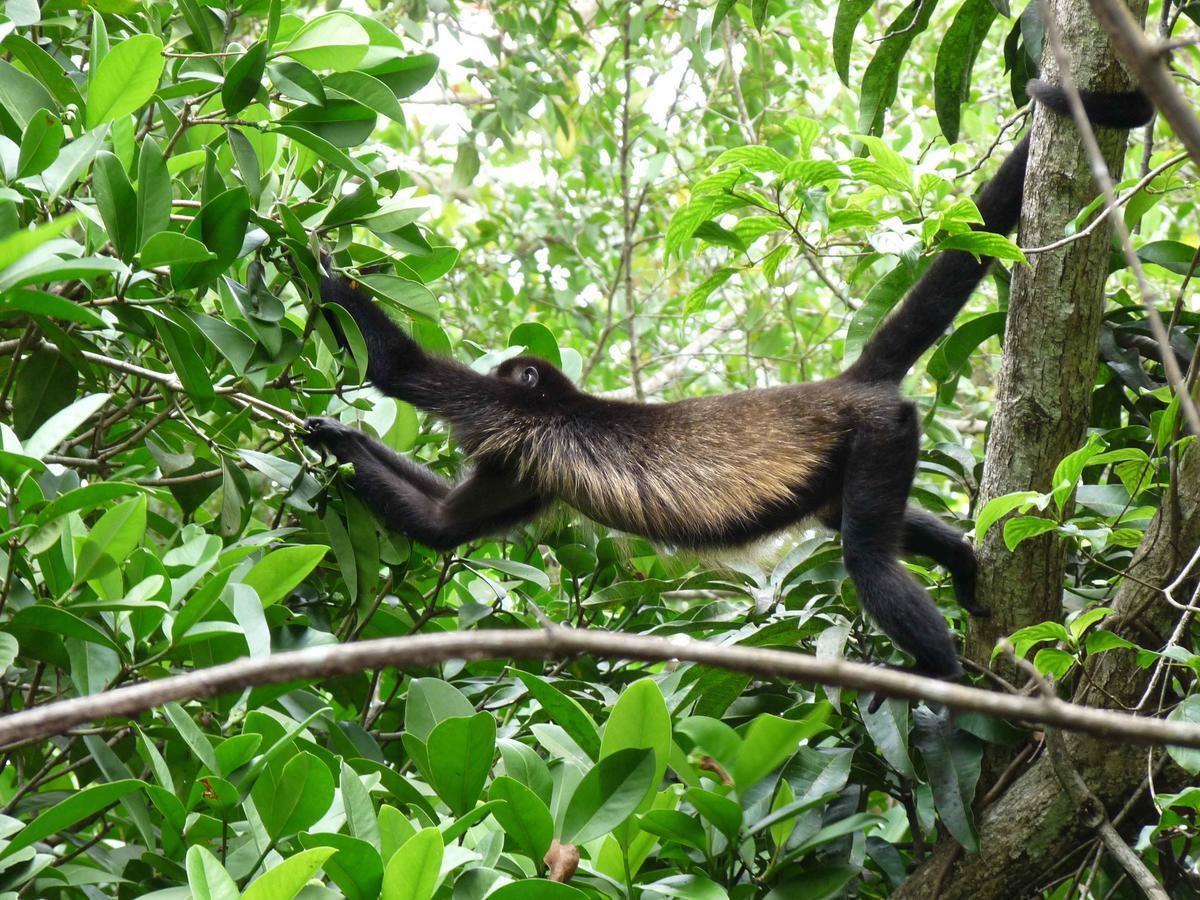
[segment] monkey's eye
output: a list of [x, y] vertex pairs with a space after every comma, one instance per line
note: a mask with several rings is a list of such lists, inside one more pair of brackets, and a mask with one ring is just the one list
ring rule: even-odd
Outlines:
[[537, 385], [539, 378], [539, 373], [536, 367], [528, 366], [521, 372], [520, 379], [521, 384], [528, 387], [533, 387]]

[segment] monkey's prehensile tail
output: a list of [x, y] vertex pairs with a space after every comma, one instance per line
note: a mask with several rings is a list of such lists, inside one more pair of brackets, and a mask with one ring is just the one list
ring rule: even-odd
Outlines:
[[[865, 382], [900, 381], [918, 358], [943, 334], [983, 278], [993, 260], [988, 257], [976, 258], [966, 251], [948, 250], [939, 255], [910, 291], [898, 309], [887, 318], [866, 344], [860, 356], [840, 377]], [[1028, 133], [1012, 151], [993, 178], [975, 198], [983, 220], [975, 229], [1005, 235], [1013, 232], [1019, 221], [1030, 142]], [[1142, 92], [1106, 93], [1082, 91], [1081, 98], [1090, 121], [1097, 125], [1126, 129], [1145, 124], [1153, 115], [1153, 107]], [[1034, 79], [1027, 86], [1028, 95], [1059, 115], [1071, 116], [1068, 96], [1064, 90]]]

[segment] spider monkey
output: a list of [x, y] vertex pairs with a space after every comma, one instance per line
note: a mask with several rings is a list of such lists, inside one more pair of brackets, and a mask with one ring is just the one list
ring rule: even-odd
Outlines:
[[[448, 420], [457, 440], [475, 467], [470, 475], [453, 484], [331, 418], [310, 418], [306, 440], [354, 467], [354, 489], [387, 526], [435, 549], [445, 550], [532, 518], [557, 498], [599, 523], [670, 545], [696, 549], [742, 545], [814, 515], [842, 533], [844, 561], [863, 608], [895, 644], [915, 659], [914, 672], [953, 679], [962, 672], [951, 631], [927, 593], [896, 560], [899, 553], [927, 556], [949, 571], [959, 604], [976, 617], [990, 612], [975, 598], [976, 562], [972, 547], [958, 530], [907, 502], [918, 459], [918, 422], [914, 404], [900, 396], [899, 383], [918, 358], [944, 332], [986, 273], [992, 260], [949, 250], [937, 258], [845, 371], [833, 379], [651, 405], [605, 399], [581, 391], [554, 365], [529, 355], [508, 359], [486, 376], [448, 358], [426, 353], [354, 283], [329, 271], [321, 281], [321, 300], [349, 310], [367, 343], [369, 380], [381, 391]], [[1018, 225], [1030, 139], [1026, 134], [976, 199], [984, 230], [1007, 235]], [[1098, 125], [1129, 129], [1147, 121], [1153, 109], [1141, 93], [1109, 94], [1082, 92], [1087, 115]], [[1070, 115], [1063, 91], [1034, 80], [1028, 94], [1059, 114]]]

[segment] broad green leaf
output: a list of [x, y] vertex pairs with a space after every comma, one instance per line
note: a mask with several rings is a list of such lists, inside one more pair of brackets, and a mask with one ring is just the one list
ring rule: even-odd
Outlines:
[[936, 714], [922, 705], [913, 710], [913, 739], [924, 760], [926, 773], [933, 791], [934, 802], [942, 822], [954, 838], [970, 853], [978, 850], [978, 834], [975, 828], [972, 807], [982, 759], [982, 744], [977, 738], [958, 728], [948, 710]]
[[431, 900], [438, 882], [444, 850], [442, 836], [437, 828], [426, 828], [419, 832], [398, 849], [386, 865], [381, 896], [381, 900]]
[[90, 308], [73, 302], [57, 295], [35, 290], [22, 289], [7, 291], [0, 295], [0, 318], [11, 313], [22, 312], [34, 315], [77, 322], [91, 328], [101, 328], [106, 327], [103, 320]]
[[1018, 246], [1008, 238], [1000, 235], [981, 231], [972, 231], [948, 237], [938, 244], [936, 251], [959, 250], [970, 252], [978, 258], [992, 258], [1027, 263], [1025, 256]]
[[291, 900], [296, 897], [315, 874], [337, 850], [330, 847], [320, 847], [299, 852], [287, 858], [254, 880], [242, 895], [243, 900]]
[[105, 406], [112, 397], [107, 393], [86, 395], [53, 414], [38, 427], [37, 431], [24, 441], [24, 451], [26, 455], [41, 460], [75, 432], [92, 416]]
[[981, 541], [993, 524], [1012, 511], [1019, 509], [1026, 511], [1044, 496], [1035, 491], [1025, 491], [1004, 495], [994, 498], [987, 503], [976, 519], [975, 533], [977, 541]]
[[23, 229], [0, 239], [0, 272], [33, 251], [42, 244], [55, 238], [77, 223], [79, 217], [77, 213], [70, 213], [31, 229]]
[[219, 861], [208, 849], [198, 844], [190, 847], [186, 853], [185, 864], [190, 895], [195, 900], [236, 900], [240, 895], [236, 883]]
[[436, 725], [445, 720], [454, 717], [472, 717], [475, 713], [474, 706], [459, 689], [441, 679], [433, 678], [417, 678], [410, 681], [405, 707], [404, 727], [407, 734], [423, 742], [427, 740]]
[[487, 894], [487, 900], [585, 900], [589, 895], [578, 889], [569, 885], [538, 878], [524, 878], [517, 882], [507, 884]]
[[536, 322], [528, 322], [517, 326], [509, 335], [508, 346], [523, 346], [526, 353], [542, 358], [561, 368], [562, 360], [557, 341], [554, 335], [546, 326]]
[[671, 749], [672, 734], [670, 714], [658, 684], [648, 677], [633, 683], [621, 693], [606, 722], [600, 748], [601, 760], [630, 749], [645, 749], [654, 753], [653, 775], [647, 793], [658, 788], [664, 776]]
[[583, 844], [611, 832], [630, 817], [654, 785], [655, 757], [654, 751], [631, 748], [617, 751], [603, 759], [587, 772], [573, 793], [564, 813], [561, 840], [566, 843]]
[[481, 795], [495, 755], [496, 723], [491, 713], [481, 712], [473, 716], [449, 718], [439, 723], [429, 734], [427, 744], [430, 771], [434, 788], [440, 797], [456, 815], [463, 815], [475, 805]]
[[941, 129], [948, 142], [953, 143], [958, 140], [961, 105], [968, 100], [972, 73], [977, 55], [998, 12], [992, 0], [965, 0], [939, 43], [934, 71], [935, 108]]
[[760, 715], [752, 722], [743, 740], [732, 774], [740, 795], [744, 796], [754, 784], [781, 764], [797, 750], [800, 742], [828, 728], [826, 721], [833, 709], [826, 700], [815, 706], [803, 720], [790, 720], [767, 714]]
[[112, 47], [92, 74], [88, 90], [86, 115], [87, 127], [91, 129], [137, 110], [151, 98], [157, 88], [165, 63], [162, 40], [154, 34], [135, 35]]
[[512, 777], [501, 776], [494, 779], [488, 790], [488, 799], [502, 801], [502, 806], [492, 813], [508, 837], [515, 841], [522, 851], [532, 859], [540, 862], [549, 848], [554, 834], [554, 821], [546, 804], [528, 787]]
[[363, 275], [359, 281], [373, 294], [380, 299], [399, 307], [408, 312], [436, 321], [439, 315], [438, 303], [431, 291], [422, 284], [391, 275], [379, 274]]
[[146, 494], [139, 495], [106, 511], [91, 529], [79, 552], [75, 575], [76, 583], [81, 584], [118, 567], [141, 542], [145, 532], [147, 507]]
[[240, 112], [253, 101], [261, 86], [267, 60], [268, 52], [267, 41], [260, 40], [254, 44], [229, 67], [221, 91], [222, 100], [227, 116], [233, 116]]
[[741, 809], [737, 803], [727, 797], [700, 788], [689, 788], [683, 795], [684, 801], [691, 804], [703, 818], [712, 824], [730, 841], [735, 840], [741, 827], [743, 818]]
[[169, 227], [173, 196], [170, 176], [160, 147], [153, 137], [147, 136], [140, 145], [138, 164], [137, 207], [138, 236], [137, 243], [143, 254], [143, 265], [156, 265], [160, 263], [145, 262], [148, 241], [159, 233], [166, 233]]
[[64, 129], [58, 118], [48, 110], [40, 109], [32, 116], [22, 138], [17, 168], [17, 177], [22, 178], [40, 173], [51, 165], [57, 157], [64, 141]]
[[833, 57], [835, 68], [842, 82], [849, 87], [850, 81], [849, 65], [855, 29], [865, 14], [873, 5], [873, 0], [840, 0], [835, 19], [832, 40]]
[[530, 672], [517, 669], [515, 673], [553, 721], [562, 727], [583, 750], [594, 760], [600, 756], [601, 744], [599, 733], [592, 718], [576, 700], [561, 691], [551, 683]]
[[350, 15], [337, 11], [316, 18], [304, 24], [296, 33], [288, 44], [277, 51], [312, 69], [331, 69], [337, 72], [343, 72], [355, 69], [366, 53], [370, 44], [370, 39], [364, 27]]
[[256, 590], [265, 608], [283, 599], [308, 576], [329, 550], [328, 546], [315, 544], [284, 547], [270, 552], [261, 560], [254, 565], [242, 581]]
[[1051, 519], [1031, 516], [1022, 516], [1012, 518], [1006, 521], [1004, 526], [1003, 535], [1006, 547], [1011, 551], [1025, 540], [1054, 530], [1058, 527], [1058, 523]]
[[924, 31], [937, 4], [926, 0], [913, 0], [885, 27], [884, 36], [864, 74], [861, 89], [857, 131], [866, 134], [878, 134], [882, 132], [884, 117], [896, 96], [903, 59], [915, 38]]
[[0, 852], [0, 859], [6, 858], [29, 846], [50, 836], [67, 830], [133, 792], [146, 787], [145, 783], [136, 779], [125, 779], [119, 781], [97, 784], [78, 790], [48, 809], [40, 810], [25, 827], [20, 830]]
[[195, 723], [187, 712], [176, 702], [169, 702], [163, 705], [163, 712], [186, 745], [210, 773], [219, 774], [220, 768], [209, 738]]
[[180, 265], [186, 263], [199, 263], [217, 259], [215, 255], [200, 241], [182, 234], [163, 230], [153, 234], [143, 244], [139, 256], [140, 265], [145, 268]]
[[110, 239], [118, 256], [128, 261], [136, 250], [138, 226], [137, 216], [138, 204], [134, 190], [119, 159], [111, 153], [103, 151], [95, 156], [92, 173], [94, 195]]
[[[1166, 718], [1170, 721], [1181, 722], [1193, 725], [1200, 725], [1200, 697], [1194, 694], [1186, 697], [1176, 706], [1170, 712]], [[1200, 774], [1200, 749], [1182, 747], [1169, 744], [1165, 748], [1175, 762], [1192, 775]]]
[[299, 751], [278, 770], [269, 765], [254, 783], [251, 794], [258, 812], [269, 835], [276, 840], [304, 831], [320, 820], [329, 810], [335, 800], [335, 784], [333, 775], [326, 764], [313, 754]]

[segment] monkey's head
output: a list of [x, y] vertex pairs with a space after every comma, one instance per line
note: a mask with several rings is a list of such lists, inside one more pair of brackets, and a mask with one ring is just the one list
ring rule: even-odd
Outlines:
[[579, 392], [566, 375], [551, 363], [537, 357], [523, 355], [504, 361], [493, 370], [493, 376], [513, 387], [515, 393], [526, 396], [532, 401], [548, 401], [565, 400], [577, 396]]

